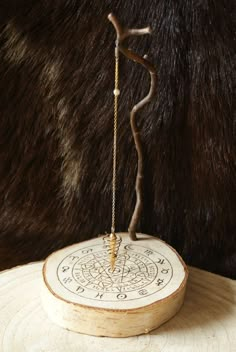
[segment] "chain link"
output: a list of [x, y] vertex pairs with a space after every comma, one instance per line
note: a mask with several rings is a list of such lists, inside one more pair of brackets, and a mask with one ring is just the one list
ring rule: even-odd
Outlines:
[[119, 88], [119, 50], [117, 45], [116, 44], [115, 51], [115, 85], [113, 93], [114, 93], [114, 129], [113, 134], [114, 132], [113, 145], [113, 168], [112, 189], [112, 222], [111, 233], [115, 235], [116, 208], [116, 176], [117, 170], [116, 172], [117, 164], [117, 131], [118, 109], [118, 98], [120, 93]]

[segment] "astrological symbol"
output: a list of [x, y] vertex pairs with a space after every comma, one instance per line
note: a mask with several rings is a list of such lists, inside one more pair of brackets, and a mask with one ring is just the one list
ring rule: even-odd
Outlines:
[[145, 295], [148, 294], [148, 291], [145, 289], [143, 289], [137, 292], [141, 295]]
[[162, 285], [164, 281], [163, 279], [158, 279], [156, 283], [158, 286]]
[[154, 253], [152, 252], [154, 251], [149, 250], [145, 250], [145, 252], [144, 253], [148, 256]]
[[72, 282], [72, 280], [69, 276], [68, 278], [64, 278], [63, 281], [65, 284]]
[[117, 296], [117, 300], [118, 299], [122, 300], [127, 298], [127, 295], [125, 294], [118, 294]]
[[69, 257], [72, 261], [76, 259], [80, 259], [78, 258], [80, 257], [71, 255]]
[[82, 267], [83, 270], [88, 270], [86, 271], [91, 270], [95, 268], [95, 264], [96, 264], [93, 260], [91, 263], [83, 264]]
[[65, 272], [71, 268], [68, 266], [63, 266], [62, 268], [62, 272]]
[[104, 294], [102, 293], [98, 293], [95, 297], [96, 299], [97, 297], [101, 299], [102, 298]]
[[88, 254], [88, 253], [93, 251], [93, 249], [89, 248], [90, 249], [86, 249], [82, 250], [82, 254]]
[[77, 293], [81, 293], [84, 292], [84, 288], [83, 288], [80, 286], [78, 286], [76, 290]]
[[165, 260], [164, 262], [164, 259], [158, 258], [157, 263], [162, 264], [160, 265], [164, 264]]
[[166, 274], [167, 274], [170, 269], [163, 269], [162, 268], [161, 273]]
[[130, 244], [124, 246], [125, 251], [126, 250], [133, 250], [132, 245], [128, 245]]

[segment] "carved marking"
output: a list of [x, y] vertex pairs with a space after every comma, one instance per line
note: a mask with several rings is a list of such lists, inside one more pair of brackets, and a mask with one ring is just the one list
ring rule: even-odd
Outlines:
[[[167, 258], [151, 249], [132, 244], [123, 244], [121, 246], [114, 271], [111, 270], [109, 257], [106, 250], [104, 250], [102, 244], [80, 249], [64, 258], [58, 266], [57, 275], [59, 281], [65, 289], [75, 294], [87, 299], [104, 301], [131, 300], [141, 299], [153, 294], [158, 291], [163, 289], [171, 280], [173, 274], [173, 270], [171, 264]], [[166, 266], [162, 267], [163, 263]]]

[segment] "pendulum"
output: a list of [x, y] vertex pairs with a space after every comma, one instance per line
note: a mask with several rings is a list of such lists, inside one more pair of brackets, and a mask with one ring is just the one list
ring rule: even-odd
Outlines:
[[113, 144], [113, 163], [112, 186], [112, 219], [111, 234], [104, 237], [105, 246], [108, 250], [108, 252], [110, 259], [110, 263], [112, 272], [114, 271], [116, 259], [118, 254], [119, 247], [121, 242], [121, 236], [116, 235], [115, 228], [115, 223], [116, 201], [116, 176], [117, 154], [117, 128], [118, 106], [118, 98], [120, 94], [119, 85], [119, 54], [118, 41], [116, 41], [115, 52], [115, 86], [113, 91], [114, 97], [114, 121]]

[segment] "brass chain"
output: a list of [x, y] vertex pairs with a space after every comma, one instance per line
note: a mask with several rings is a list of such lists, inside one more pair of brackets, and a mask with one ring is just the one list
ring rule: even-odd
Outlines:
[[118, 97], [120, 93], [119, 86], [119, 51], [117, 43], [116, 42], [115, 53], [115, 85], [113, 93], [114, 95], [114, 129], [113, 134], [114, 132], [113, 145], [113, 168], [112, 189], [112, 220], [111, 233], [115, 235], [115, 231], [116, 211], [116, 184], [117, 162], [117, 131], [118, 109]]

